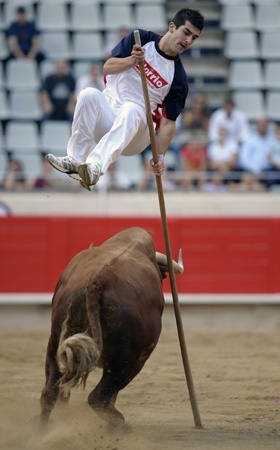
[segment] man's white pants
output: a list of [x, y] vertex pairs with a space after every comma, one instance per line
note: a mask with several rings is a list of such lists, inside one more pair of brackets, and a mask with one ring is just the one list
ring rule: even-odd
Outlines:
[[[145, 110], [141, 106], [131, 102], [126, 102], [117, 109], [112, 108], [104, 94], [98, 90], [93, 88], [86, 88], [78, 95], [72, 127], [72, 135], [68, 141], [67, 154], [75, 164], [92, 163], [94, 159], [100, 160], [102, 167], [102, 173], [105, 173], [112, 162], [116, 160], [120, 154], [127, 156], [131, 156], [141, 152], [150, 144], [150, 139]], [[94, 143], [97, 145], [90, 151]]]

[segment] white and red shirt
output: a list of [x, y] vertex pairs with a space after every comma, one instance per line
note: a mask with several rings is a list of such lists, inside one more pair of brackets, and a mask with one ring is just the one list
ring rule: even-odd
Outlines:
[[[144, 65], [151, 107], [155, 123], [159, 124], [160, 118], [162, 116], [170, 120], [175, 121], [184, 108], [186, 99], [188, 92], [188, 79], [179, 56], [173, 57], [167, 55], [160, 50], [159, 43], [161, 36], [153, 32], [147, 31], [140, 29], [141, 44], [145, 51], [145, 60]], [[105, 79], [106, 86], [104, 91], [103, 91], [112, 107], [116, 109], [126, 102], [131, 101], [145, 107], [145, 103], [142, 89], [139, 66], [134, 67], [118, 74], [111, 75], [107, 75]], [[124, 58], [130, 56], [135, 41], [133, 32], [122, 39], [118, 45], [112, 50], [111, 56]]]

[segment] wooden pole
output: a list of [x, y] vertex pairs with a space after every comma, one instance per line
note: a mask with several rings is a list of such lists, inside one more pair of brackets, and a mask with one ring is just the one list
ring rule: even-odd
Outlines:
[[[195, 426], [201, 428], [202, 424], [196, 397], [194, 385], [189, 362], [185, 340], [179, 301], [174, 270], [172, 260], [173, 261], [170, 243], [166, 212], [161, 176], [156, 176], [156, 181], [163, 229], [166, 251], [172, 295], [179, 339], [183, 363], [191, 403]], [[155, 135], [148, 90], [144, 65], [142, 62], [139, 66], [142, 86], [145, 103], [148, 125], [150, 136], [152, 153], [154, 162], [157, 163], [158, 159]], [[139, 30], [134, 30], [134, 35], [136, 44], [141, 45], [141, 42]]]

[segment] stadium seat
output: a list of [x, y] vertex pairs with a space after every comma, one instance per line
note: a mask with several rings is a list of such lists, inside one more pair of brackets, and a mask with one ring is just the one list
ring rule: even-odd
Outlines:
[[8, 158], [5, 152], [3, 152], [0, 148], [0, 184], [1, 184], [4, 178], [6, 171], [8, 163]]
[[26, 60], [14, 59], [7, 62], [6, 71], [6, 76], [7, 80], [6, 85], [9, 90], [37, 90], [40, 86], [40, 81], [35, 60]]
[[279, 59], [280, 57], [280, 44], [279, 46], [280, 38], [280, 31], [276, 32], [262, 32], [260, 35], [260, 57], [265, 60], [274, 59]]
[[104, 30], [111, 30], [118, 29], [124, 25], [129, 28], [133, 28], [135, 25], [135, 21], [133, 20], [132, 13], [131, 5], [129, 4], [118, 5], [112, 4], [108, 4], [104, 3]]
[[[75, 4], [81, 5], [82, 4], [96, 4], [105, 3], [100, 0], [71, 0], [70, 2], [68, 1], [67, 3], [71, 3], [71, 7], [72, 6]], [[50, 0], [54, 2], [57, 0]], [[64, 0], [58, 0], [61, 2]], [[49, 1], [47, 0], [42, 0], [45, 1]]]
[[251, 5], [247, 4], [229, 4], [223, 6], [220, 23], [222, 29], [227, 31], [231, 30], [242, 29], [249, 30], [254, 28], [254, 22], [253, 9]]
[[[69, 1], [70, 0], [37, 0], [36, 3], [39, 4], [47, 3], [52, 4], [50, 3], [55, 4], [53, 3], [57, 4], [60, 4], [65, 5], [71, 3], [72, 3], [73, 0]], [[79, 0], [81, 1], [83, 0]]]
[[231, 89], [244, 89], [248, 90], [255, 89], [263, 89], [264, 85], [264, 82], [261, 64], [259, 60], [254, 60], [252, 61], [232, 61], [230, 66], [229, 85]]
[[10, 105], [8, 100], [6, 92], [0, 90], [0, 120], [6, 120], [10, 119], [11, 115]]
[[42, 172], [42, 158], [38, 150], [39, 146], [37, 127], [34, 122], [19, 123], [17, 122], [10, 122], [7, 124], [6, 135], [6, 150], [11, 153], [14, 157], [22, 162], [26, 176], [29, 180], [33, 180]]
[[40, 68], [39, 73], [40, 71], [40, 78], [42, 82], [45, 78], [45, 77], [53, 73], [55, 61], [52, 59], [44, 59], [40, 64]]
[[168, 24], [168, 21], [166, 15], [165, 7], [159, 4], [147, 5], [140, 3], [136, 6], [136, 28], [143, 28], [154, 31], [160, 31], [165, 32]]
[[6, 23], [5, 23], [3, 14], [0, 14], [0, 31], [5, 31], [6, 27]]
[[6, 81], [4, 73], [2, 64], [0, 64], [0, 91], [4, 89], [5, 89], [6, 85]]
[[128, 178], [130, 183], [136, 185], [142, 180], [143, 176], [143, 166], [140, 155], [136, 153], [136, 155], [130, 157], [126, 157], [121, 155], [117, 160], [117, 169], [121, 172], [125, 173]]
[[46, 54], [47, 58], [51, 59], [55, 59], [60, 58], [68, 60], [72, 58], [72, 50], [68, 34], [69, 33], [61, 31], [62, 32], [44, 32], [42, 36], [42, 45], [43, 49]]
[[267, 109], [266, 107], [267, 116], [268, 120], [273, 121], [280, 121], [280, 107], [279, 109], [280, 101], [280, 92], [278, 91], [270, 91], [268, 92], [267, 93]]
[[243, 4], [247, 4], [252, 2], [249, 0], [217, 0], [219, 4], [223, 5], [227, 5], [238, 4], [238, 5]]
[[6, 131], [6, 149], [9, 151], [14, 151], [21, 152], [24, 154], [31, 154], [38, 153], [39, 147], [38, 131], [36, 123], [31, 121], [27, 122], [20, 122], [12, 121], [7, 124]]
[[256, 33], [251, 30], [247, 31], [229, 31], [226, 35], [225, 49], [224, 52], [225, 56], [230, 59], [257, 59], [259, 56], [257, 37]]
[[270, 5], [279, 4], [279, 0], [253, 0], [250, 2], [256, 5]]
[[264, 5], [258, 5], [256, 8], [256, 29], [262, 32], [267, 31], [269, 31], [280, 30], [280, 4], [271, 5], [267, 4], [262, 4]]
[[254, 121], [261, 117], [265, 116], [265, 108], [264, 97], [261, 91], [234, 91], [233, 94], [233, 99], [236, 105], [239, 109], [245, 113], [250, 121]]
[[48, 31], [66, 31], [68, 28], [68, 19], [66, 7], [64, 4], [59, 3], [55, 5], [55, 11], [53, 3], [42, 3], [38, 5], [37, 18], [37, 22], [39, 29], [43, 31], [43, 32]]
[[66, 153], [67, 144], [71, 134], [71, 126], [69, 122], [63, 121], [46, 121], [42, 123], [41, 132], [41, 141], [40, 148], [42, 153], [53, 153], [58, 156], [64, 156]]
[[7, 57], [8, 53], [8, 51], [7, 40], [4, 32], [0, 32], [0, 59], [3, 59]]
[[[141, 4], [149, 4], [149, 5], [151, 4], [151, 0], [137, 0], [132, 3]], [[153, 0], [152, 4], [157, 4], [164, 5], [166, 2], [162, 0]], [[123, 3], [123, 0], [122, 1]]]
[[264, 80], [266, 89], [279, 89], [280, 91], [280, 61], [266, 61], [264, 67]]
[[42, 117], [42, 111], [39, 99], [39, 94], [36, 92], [16, 91], [12, 91], [10, 95], [11, 119], [16, 120], [40, 120]]
[[97, 31], [102, 29], [102, 23], [100, 11], [100, 8], [98, 4], [84, 3], [74, 3], [72, 6], [71, 19], [70, 17], [69, 29], [74, 32], [79, 31]]
[[103, 56], [103, 42], [102, 37], [100, 33], [76, 32], [73, 37], [73, 60], [101, 60]]
[[77, 61], [73, 63], [72, 73], [76, 79], [81, 76], [87, 74], [89, 69], [91, 66], [91, 62], [89, 61]]
[[3, 132], [2, 126], [0, 126], [0, 154], [3, 153], [3, 152], [5, 148], [5, 138]]

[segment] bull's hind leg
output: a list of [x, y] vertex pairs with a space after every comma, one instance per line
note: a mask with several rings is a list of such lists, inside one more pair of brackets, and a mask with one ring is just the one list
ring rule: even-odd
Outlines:
[[124, 424], [125, 420], [123, 414], [115, 408], [115, 404], [118, 393], [129, 384], [132, 379], [138, 374], [144, 365], [144, 361], [139, 361], [129, 370], [128, 368], [125, 370], [118, 368], [118, 370], [109, 369], [104, 369], [102, 377], [100, 381], [93, 391], [88, 395], [88, 402], [90, 406], [108, 422], [112, 425]]
[[58, 397], [59, 393], [59, 380], [61, 376], [57, 364], [55, 357], [48, 356], [47, 354], [45, 366], [46, 378], [46, 382], [41, 394], [40, 402], [41, 406], [41, 423], [47, 423], [51, 412], [54, 407]]

